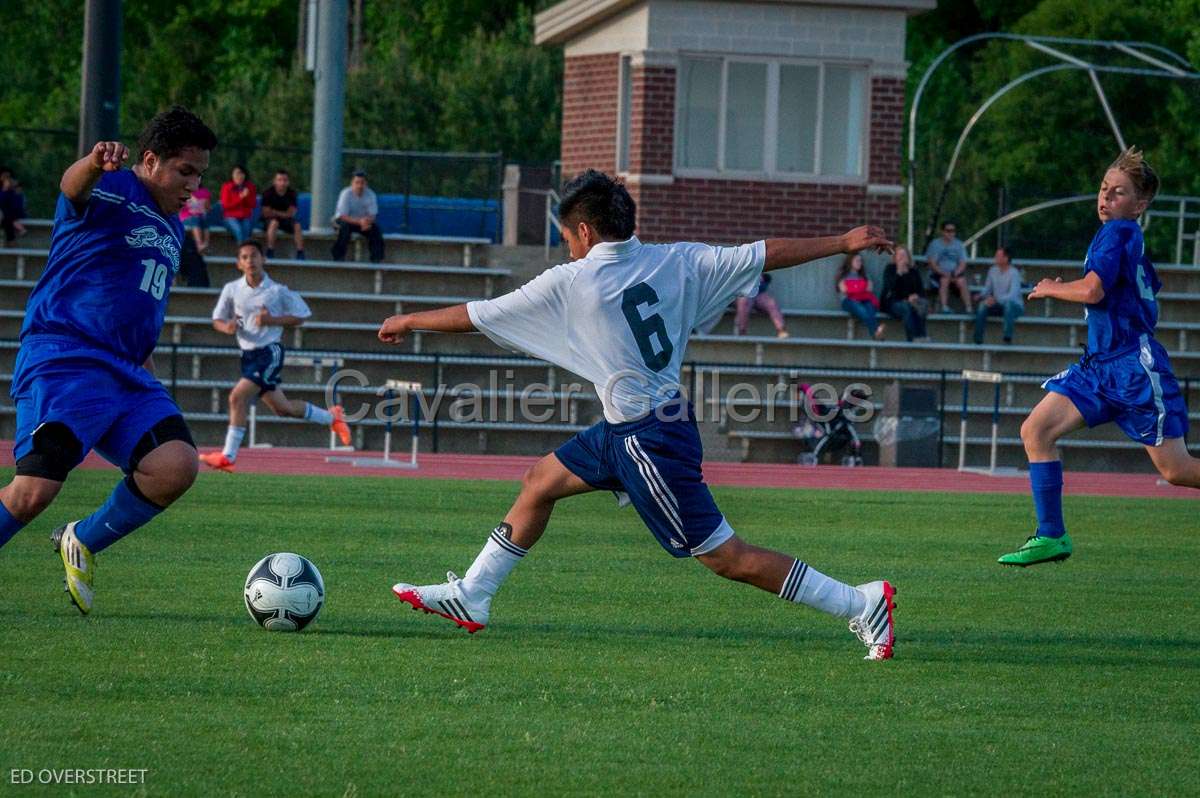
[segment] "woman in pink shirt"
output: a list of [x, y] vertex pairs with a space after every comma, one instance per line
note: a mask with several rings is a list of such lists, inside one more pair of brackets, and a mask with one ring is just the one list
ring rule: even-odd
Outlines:
[[198, 252], [202, 252], [209, 246], [209, 237], [207, 215], [211, 208], [211, 192], [202, 186], [193, 192], [181, 210], [179, 216], [185, 230], [191, 230]]
[[232, 170], [231, 180], [222, 185], [220, 196], [224, 224], [233, 237], [236, 244], [249, 239], [252, 231], [253, 216], [257, 200], [257, 189], [249, 179], [246, 169], [240, 165], [235, 165]]
[[879, 300], [872, 290], [872, 285], [864, 270], [864, 263], [861, 255], [856, 254], [847, 256], [837, 274], [837, 288], [842, 298], [841, 305], [851, 316], [859, 320], [876, 340], [883, 340], [885, 333], [885, 325], [879, 322], [877, 315]]

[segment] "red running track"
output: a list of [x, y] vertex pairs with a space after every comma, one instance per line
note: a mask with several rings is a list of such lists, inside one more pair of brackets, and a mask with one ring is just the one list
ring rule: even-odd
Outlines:
[[[1028, 476], [990, 476], [968, 473], [949, 475], [945, 469], [815, 466], [745, 463], [711, 462], [704, 464], [705, 479], [710, 485], [727, 486], [977, 493], [1028, 493]], [[322, 449], [263, 448], [242, 450], [237, 461], [237, 473], [290, 474], [334, 476], [385, 476], [403, 478], [517, 480], [539, 458], [523, 456], [448, 454], [420, 454], [418, 470], [380, 467], [357, 467], [348, 463], [326, 462], [328, 456], [380, 458], [381, 452], [333, 452]], [[1157, 474], [1136, 474], [1068, 472], [1064, 475], [1066, 494], [1156, 498], [1200, 498], [1200, 491], [1161, 484]], [[0, 441], [0, 464], [12, 465], [12, 441]], [[81, 468], [114, 468], [95, 454], [90, 454]]]

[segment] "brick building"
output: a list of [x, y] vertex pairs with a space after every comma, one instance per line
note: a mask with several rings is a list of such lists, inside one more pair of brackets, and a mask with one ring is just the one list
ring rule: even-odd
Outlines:
[[565, 47], [562, 144], [562, 173], [567, 177], [589, 167], [622, 175], [639, 207], [639, 236], [645, 240], [745, 241], [770, 235], [820, 235], [868, 220], [896, 231], [900, 218], [901, 147], [906, 67], [904, 49], [907, 15], [934, 8], [936, 0], [848, 0], [749, 2], [734, 0], [564, 0], [536, 16], [536, 41]]

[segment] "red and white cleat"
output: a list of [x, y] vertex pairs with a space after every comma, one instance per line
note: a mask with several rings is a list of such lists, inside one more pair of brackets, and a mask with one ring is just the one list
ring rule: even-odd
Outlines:
[[399, 582], [391, 589], [398, 599], [411, 605], [413, 609], [435, 614], [452, 621], [472, 634], [486, 627], [490, 611], [490, 597], [481, 602], [473, 602], [467, 599], [462, 589], [462, 581], [452, 572], [447, 572], [447, 583], [419, 586]]
[[895, 589], [886, 581], [878, 581], [856, 586], [866, 597], [865, 609], [862, 614], [850, 620], [849, 628], [869, 648], [865, 660], [887, 660], [893, 657], [895, 639], [893, 618]]
[[230, 473], [235, 472], [235, 462], [228, 459], [222, 451], [204, 453], [199, 455], [199, 461], [204, 464], [214, 469]]

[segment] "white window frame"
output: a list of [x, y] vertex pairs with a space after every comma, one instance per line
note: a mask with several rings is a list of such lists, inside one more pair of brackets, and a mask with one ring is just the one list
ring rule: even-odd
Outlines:
[[[673, 170], [674, 176], [699, 178], [867, 186], [870, 171], [871, 103], [871, 71], [868, 62], [770, 57], [729, 54], [680, 52], [680, 74], [684, 59], [721, 60], [721, 71], [717, 134], [717, 169], [680, 166], [680, 147], [674, 147], [675, 156]], [[819, 169], [822, 162], [822, 150], [825, 74], [826, 66], [861, 70], [864, 80], [864, 89], [861, 109], [862, 131], [860, 150], [861, 174], [856, 176], [780, 171], [776, 169], [776, 148], [773, 144], [778, 134], [778, 108], [781, 65], [818, 66], [818, 111], [815, 125], [814, 166]], [[763, 149], [764, 170], [737, 170], [725, 168], [726, 96], [729, 62], [767, 64], [766, 106]], [[675, 142], [680, 138], [680, 122], [683, 117], [685, 92], [677, 78], [675, 105]]]
[[[629, 169], [633, 95], [632, 86], [632, 54], [620, 54], [618, 77], [617, 98], [617, 128], [615, 161], [619, 175], [628, 174]], [[625, 91], [627, 84], [629, 89], [627, 97]]]

